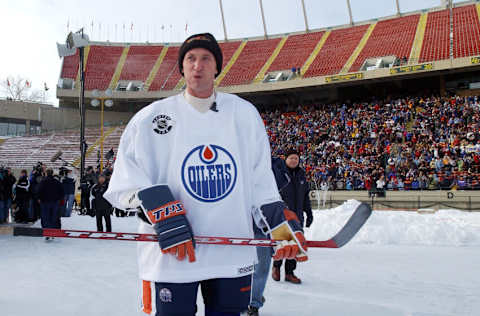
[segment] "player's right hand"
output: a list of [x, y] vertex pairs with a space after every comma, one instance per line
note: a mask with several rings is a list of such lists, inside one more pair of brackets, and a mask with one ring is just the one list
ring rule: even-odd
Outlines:
[[140, 208], [149, 222], [152, 224], [158, 236], [159, 243], [162, 253], [174, 255], [179, 260], [184, 260], [187, 256], [190, 263], [195, 261], [195, 243], [192, 229], [189, 223], [183, 206], [181, 202], [174, 199], [172, 194], [167, 185], [156, 185], [137, 191], [134, 197], [140, 201]]

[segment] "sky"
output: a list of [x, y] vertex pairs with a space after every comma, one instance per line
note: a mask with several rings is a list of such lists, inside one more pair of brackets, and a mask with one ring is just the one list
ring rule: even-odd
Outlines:
[[[202, 32], [211, 32], [219, 41], [224, 39], [219, 0], [51, 0], [0, 0], [0, 72], [0, 80], [5, 80], [7, 76], [20, 77], [30, 80], [32, 89], [43, 89], [45, 82], [50, 89], [47, 93], [47, 102], [58, 104], [55, 93], [55, 87], [58, 81], [61, 67], [61, 60], [58, 56], [56, 42], [64, 43], [69, 31], [78, 31], [82, 26], [92, 41], [131, 42], [181, 42], [189, 35]], [[222, 0], [228, 39], [263, 36], [264, 32], [261, 17], [259, 0]], [[300, 0], [262, 0], [268, 35], [302, 31], [306, 29]], [[346, 1], [318, 0], [304, 0], [310, 29], [349, 24], [349, 19]], [[395, 0], [350, 0], [354, 22], [396, 14]], [[442, 0], [399, 0], [402, 13], [439, 6]], [[6, 96], [0, 90], [0, 97]]]

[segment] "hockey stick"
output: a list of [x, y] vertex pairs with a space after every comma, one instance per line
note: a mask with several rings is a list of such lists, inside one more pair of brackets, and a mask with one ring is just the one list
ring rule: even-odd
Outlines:
[[[13, 236], [45, 237], [73, 238], [88, 239], [117, 240], [127, 241], [150, 242], [157, 241], [157, 234], [151, 234], [128, 233], [114, 232], [106, 232], [73, 230], [47, 229], [17, 226], [13, 228]], [[371, 207], [367, 204], [361, 203], [347, 222], [337, 234], [329, 240], [321, 241], [307, 241], [307, 247], [320, 248], [340, 248], [351, 240], [364, 224], [371, 214]], [[276, 245], [278, 241], [267, 239], [259, 239], [241, 238], [221, 237], [195, 236], [196, 243], [201, 244], [228, 245], [251, 246], [260, 246], [271, 247]]]

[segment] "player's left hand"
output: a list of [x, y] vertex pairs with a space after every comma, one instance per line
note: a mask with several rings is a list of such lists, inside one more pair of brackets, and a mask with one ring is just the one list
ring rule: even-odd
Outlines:
[[261, 207], [263, 214], [271, 228], [270, 233], [272, 238], [279, 241], [277, 245], [274, 248], [273, 260], [294, 259], [300, 262], [308, 261], [306, 239], [303, 233], [303, 230], [296, 214], [292, 211], [286, 208], [283, 202], [274, 202]]

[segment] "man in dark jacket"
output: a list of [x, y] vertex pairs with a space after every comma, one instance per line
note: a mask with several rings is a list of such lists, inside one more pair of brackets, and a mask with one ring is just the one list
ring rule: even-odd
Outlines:
[[70, 217], [72, 211], [75, 194], [75, 179], [72, 175], [72, 170], [68, 169], [67, 169], [63, 178], [62, 179], [62, 184], [64, 188], [65, 195], [64, 199], [65, 201], [64, 214], [61, 215], [65, 217]]
[[[299, 219], [300, 223], [304, 223], [304, 217], [303, 213], [305, 212], [307, 216], [306, 221], [306, 227], [309, 227], [313, 223], [313, 218], [309, 196], [309, 187], [304, 170], [299, 167], [299, 153], [295, 150], [291, 150], [287, 152], [285, 160], [287, 168], [288, 176], [290, 180], [283, 188], [279, 186], [279, 191], [282, 198], [290, 210], [294, 211]], [[285, 259], [285, 280], [289, 282], [297, 284], [301, 283], [301, 280], [292, 273], [296, 267], [296, 260], [292, 259]], [[280, 281], [280, 268], [282, 264], [282, 260], [274, 261], [272, 271], [272, 278], [276, 281]]]
[[92, 166], [88, 166], [84, 177], [83, 182], [80, 183], [81, 195], [81, 207], [82, 211], [86, 210], [86, 214], [93, 216], [93, 211], [91, 210], [90, 199], [91, 190], [97, 180], [95, 173], [95, 172]]
[[30, 212], [33, 214], [32, 219], [35, 222], [39, 218], [41, 218], [41, 207], [39, 202], [39, 195], [40, 183], [44, 180], [46, 175], [43, 170], [43, 165], [39, 163], [33, 169], [31, 173], [29, 178], [30, 184], [30, 193], [32, 197], [31, 210]]
[[[251, 298], [246, 316], [259, 316], [259, 309], [262, 308], [265, 301], [263, 294], [266, 285], [273, 253], [272, 248], [266, 247], [256, 247], [258, 262], [255, 266], [254, 271], [251, 288]], [[283, 159], [276, 157], [272, 157], [272, 169], [279, 192], [280, 192], [290, 183], [291, 179], [289, 175], [288, 169]], [[260, 239], [265, 239], [265, 234], [259, 229], [257, 225], [253, 225], [255, 238]]]
[[[47, 176], [40, 184], [38, 195], [40, 206], [41, 204], [41, 220], [42, 228], [56, 228], [61, 229], [61, 224], [60, 203], [64, 197], [64, 192], [62, 184], [57, 180], [53, 176], [53, 170], [48, 168], [46, 172]], [[48, 240], [48, 237], [45, 238]]]
[[103, 225], [102, 218], [106, 219], [105, 220], [106, 226], [106, 232], [111, 232], [111, 218], [112, 206], [102, 195], [108, 190], [108, 184], [105, 176], [101, 174], [98, 178], [98, 183], [93, 186], [91, 190], [91, 198], [90, 196], [91, 204], [91, 208], [95, 211], [97, 227], [97, 230], [103, 232]]
[[4, 215], [4, 211], [5, 207], [4, 208], [6, 196], [5, 195], [5, 184], [4, 177], [5, 173], [3, 169], [0, 169], [0, 224], [2, 224], [6, 222], [7, 220], [7, 216], [6, 212]]
[[16, 182], [16, 179], [11, 172], [11, 168], [6, 168], [3, 172], [2, 179], [1, 179], [3, 186], [3, 194], [0, 198], [3, 198], [3, 203], [0, 204], [1, 208], [3, 205], [3, 210], [0, 210], [0, 216], [4, 219], [0, 218], [0, 222], [5, 222], [8, 218], [10, 208], [12, 204], [13, 194], [12, 190]]
[[30, 183], [27, 173], [27, 170], [22, 170], [19, 178], [16, 184], [15, 189], [15, 203], [19, 209], [15, 215], [15, 221], [19, 223], [25, 223], [33, 219], [29, 211], [30, 209], [30, 191], [29, 193]]

